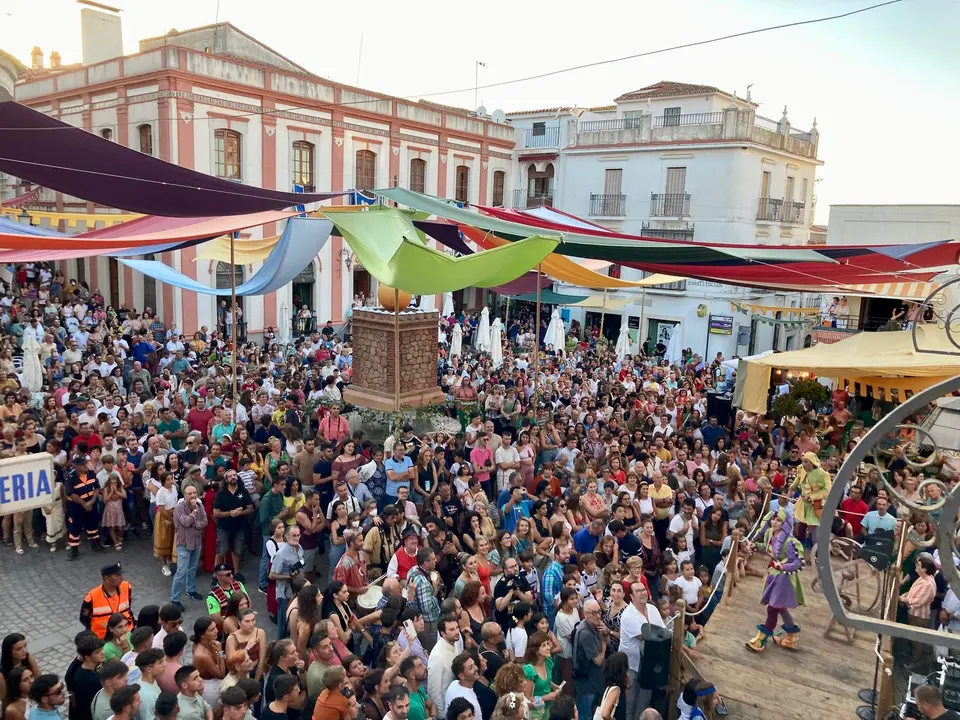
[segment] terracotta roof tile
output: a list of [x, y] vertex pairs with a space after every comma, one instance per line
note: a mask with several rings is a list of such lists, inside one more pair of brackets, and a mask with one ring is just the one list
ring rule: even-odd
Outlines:
[[572, 112], [574, 108], [567, 106], [560, 106], [558, 107], [544, 108], [540, 109], [515, 111], [507, 112], [506, 115], [515, 115], [538, 114], [546, 113], [567, 112]]
[[616, 98], [616, 102], [641, 99], [693, 95], [700, 95], [716, 93], [730, 95], [713, 86], [677, 82], [673, 81], [660, 81], [656, 83], [637, 90], [626, 93]]
[[608, 105], [604, 106], [592, 107], [588, 109], [589, 111], [598, 112], [615, 111], [618, 107], [615, 105]]

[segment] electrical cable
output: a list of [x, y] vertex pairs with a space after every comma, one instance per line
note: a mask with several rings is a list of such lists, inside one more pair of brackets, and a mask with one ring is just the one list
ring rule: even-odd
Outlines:
[[[842, 19], [902, 2], [904, 0], [885, 0], [887, 1], [839, 14], [763, 27], [702, 40], [695, 41], [609, 59], [591, 62], [523, 77], [486, 84], [475, 87], [400, 96], [387, 96], [368, 99], [334, 103], [322, 103], [322, 107], [345, 107], [387, 101], [396, 99], [411, 100], [472, 92], [476, 89], [486, 89], [516, 84], [555, 76], [580, 70], [603, 66], [684, 49], [703, 46], [777, 30], [816, 24]], [[278, 110], [274, 108], [264, 108], [260, 111], [237, 114], [229, 117], [235, 118], [267, 115], [303, 109], [315, 109], [317, 105], [299, 105]], [[77, 128], [0, 128], [4, 130], [61, 130]], [[113, 124], [94, 126], [90, 129], [113, 128]], [[201, 117], [193, 120], [211, 120], [223, 118]], [[158, 122], [161, 118], [154, 118], [141, 123]]]

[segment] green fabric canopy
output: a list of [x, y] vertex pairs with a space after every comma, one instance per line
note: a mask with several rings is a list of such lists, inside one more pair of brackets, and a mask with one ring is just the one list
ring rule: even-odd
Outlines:
[[770, 263], [796, 261], [835, 263], [833, 259], [810, 249], [714, 247], [693, 244], [685, 245], [627, 238], [601, 237], [528, 226], [469, 211], [434, 197], [401, 188], [375, 190], [376, 194], [400, 204], [460, 223], [473, 226], [493, 233], [501, 238], [515, 240], [535, 234], [544, 237], [553, 237], [561, 242], [555, 251], [566, 256], [604, 260], [613, 262], [664, 263], [674, 264], [711, 263], [729, 264], [731, 258], [743, 260], [757, 260]]
[[377, 212], [330, 213], [326, 215], [335, 225], [364, 268], [382, 284], [414, 294], [436, 294], [454, 291], [473, 286], [486, 288], [504, 284], [519, 277], [537, 265], [557, 247], [557, 239], [534, 236], [491, 250], [456, 258], [427, 246], [423, 234], [415, 228], [410, 219], [398, 209], [393, 208]]
[[[566, 306], [573, 305], [587, 300], [589, 296], [577, 295], [571, 295], [559, 293], [549, 290], [541, 290], [540, 297], [541, 304], [552, 304]], [[512, 297], [516, 300], [536, 303], [538, 301], [536, 292]]]

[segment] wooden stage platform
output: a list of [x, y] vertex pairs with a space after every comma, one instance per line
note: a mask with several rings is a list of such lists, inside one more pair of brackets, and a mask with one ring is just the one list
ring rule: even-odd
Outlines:
[[[740, 580], [730, 597], [725, 597], [707, 624], [707, 640], [697, 645], [696, 671], [705, 679], [713, 682], [729, 707], [729, 717], [747, 720], [826, 719], [835, 720], [856, 719], [856, 707], [865, 704], [856, 697], [859, 690], [872, 686], [874, 668], [876, 636], [860, 631], [850, 641], [839, 622], [824, 637], [832, 616], [825, 598], [810, 586], [816, 578], [816, 570], [808, 566], [801, 572], [807, 603], [794, 612], [794, 619], [801, 628], [800, 647], [797, 651], [784, 650], [770, 642], [763, 653], [754, 653], [744, 646], [756, 631], [755, 626], [765, 620], [765, 607], [759, 603], [763, 579], [749, 575]], [[760, 570], [762, 558], [755, 556], [750, 567]]]

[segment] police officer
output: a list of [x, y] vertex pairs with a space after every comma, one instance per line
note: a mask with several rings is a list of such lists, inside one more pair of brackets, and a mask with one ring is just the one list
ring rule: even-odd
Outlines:
[[73, 457], [71, 470], [67, 472], [65, 479], [65, 492], [68, 499], [67, 507], [68, 553], [68, 561], [78, 558], [81, 534], [84, 530], [94, 552], [104, 552], [99, 540], [100, 528], [100, 517], [96, 505], [100, 487], [96, 475], [88, 469], [86, 457], [79, 454]]
[[124, 615], [131, 627], [135, 624], [132, 606], [132, 589], [130, 583], [124, 580], [121, 564], [118, 562], [101, 568], [102, 584], [90, 590], [84, 598], [80, 611], [80, 622], [100, 638], [105, 639], [109, 618], [113, 613], [120, 613]]

